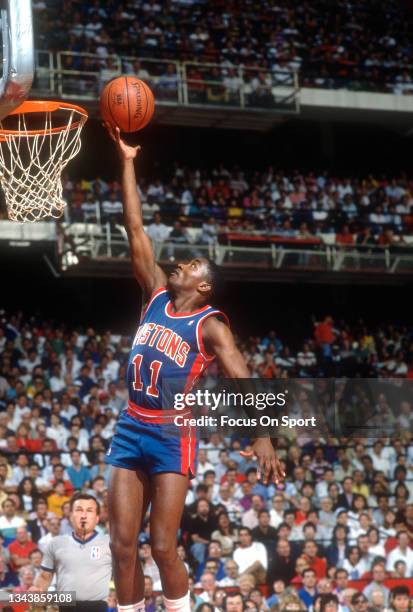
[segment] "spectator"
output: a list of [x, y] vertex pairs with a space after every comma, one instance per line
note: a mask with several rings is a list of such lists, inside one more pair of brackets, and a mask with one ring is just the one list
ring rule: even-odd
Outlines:
[[238, 566], [240, 574], [250, 574], [257, 577], [258, 582], [264, 582], [268, 564], [268, 557], [266, 549], [261, 543], [252, 541], [251, 529], [242, 526], [239, 531], [239, 546], [235, 551], [233, 557]]
[[19, 496], [21, 507], [28, 513], [34, 510], [35, 505], [38, 498], [38, 493], [37, 488], [33, 481], [30, 477], [24, 477], [20, 482], [17, 488], [17, 495]]
[[242, 518], [242, 522], [243, 526], [248, 527], [251, 531], [259, 525], [259, 515], [263, 508], [263, 500], [260, 495], [253, 495], [251, 501], [251, 508], [243, 514]]
[[387, 571], [394, 571], [396, 562], [400, 560], [405, 561], [407, 570], [407, 577], [413, 577], [413, 551], [409, 545], [409, 537], [406, 531], [399, 531], [397, 538], [397, 546], [390, 553], [387, 558], [386, 567]]
[[222, 553], [223, 557], [230, 557], [233, 551], [235, 543], [238, 538], [238, 530], [233, 527], [226, 512], [221, 512], [217, 518], [217, 525], [218, 529], [213, 532], [211, 536], [212, 540], [217, 540], [220, 544], [222, 549]]
[[17, 508], [14, 500], [8, 497], [2, 504], [2, 508], [3, 514], [0, 518], [0, 534], [4, 541], [4, 545], [6, 546], [12, 542], [16, 537], [17, 529], [26, 525], [24, 519], [18, 516], [16, 512]]
[[267, 549], [267, 551], [274, 548], [277, 538], [277, 530], [270, 525], [270, 515], [268, 510], [264, 509], [259, 511], [258, 516], [258, 525], [252, 529], [252, 536], [253, 540], [257, 542], [261, 542]]
[[65, 488], [63, 480], [57, 480], [54, 486], [54, 492], [48, 498], [48, 508], [50, 512], [52, 512], [59, 517], [63, 517], [63, 505], [70, 500], [70, 497], [65, 494]]
[[224, 570], [225, 572], [225, 577], [221, 579], [217, 584], [221, 587], [234, 587], [238, 585], [239, 571], [238, 565], [235, 561], [230, 559], [225, 562]]
[[314, 604], [314, 601], [317, 594], [316, 588], [316, 584], [317, 580], [315, 571], [310, 568], [303, 570], [302, 577], [302, 581], [303, 587], [297, 592], [300, 598], [308, 609]]
[[91, 475], [89, 469], [81, 464], [81, 456], [78, 450], [73, 450], [70, 454], [72, 462], [72, 465], [67, 468], [67, 472], [69, 476], [71, 482], [74, 488], [80, 490], [88, 487], [91, 479]]
[[29, 564], [29, 554], [38, 547], [31, 541], [26, 526], [16, 528], [16, 539], [9, 544], [8, 547], [11, 561], [10, 566], [13, 571], [17, 571], [21, 567]]
[[377, 591], [381, 592], [383, 596], [386, 608], [388, 606], [390, 590], [383, 584], [386, 578], [385, 562], [375, 562], [372, 567], [372, 574], [373, 578], [371, 582], [364, 588], [363, 593], [366, 596], [370, 603], [372, 602], [372, 594]]
[[27, 521], [27, 528], [30, 534], [31, 538], [33, 542], [38, 543], [40, 539], [47, 534], [46, 520], [49, 518], [48, 513], [48, 505], [45, 499], [41, 498], [36, 501], [35, 507], [35, 512], [34, 517]]
[[160, 214], [155, 212], [153, 223], [148, 226], [147, 231], [148, 235], [154, 243], [162, 242], [168, 239], [170, 231], [167, 226], [162, 223]]
[[326, 316], [322, 322], [318, 323], [315, 329], [315, 338], [321, 349], [325, 358], [331, 357], [331, 348], [333, 343], [335, 339], [335, 335], [333, 325], [333, 320], [331, 316]]
[[29, 565], [25, 565], [22, 567], [20, 567], [18, 572], [19, 578], [19, 585], [13, 589], [13, 593], [27, 593], [30, 589], [34, 582], [35, 576], [32, 567]]
[[59, 535], [60, 535], [60, 529], [61, 523], [60, 518], [56, 517], [48, 518], [46, 523], [47, 527], [47, 533], [39, 539], [37, 545], [41, 552], [43, 553], [51, 539]]
[[403, 585], [393, 587], [390, 593], [390, 609], [396, 612], [407, 612], [410, 608], [410, 595], [408, 587]]
[[197, 501], [196, 514], [192, 520], [190, 526], [191, 548], [191, 552], [199, 564], [203, 562], [208, 544], [215, 527], [215, 519], [212, 515], [209, 502], [206, 500], [201, 499]]
[[285, 539], [278, 539], [276, 547], [276, 553], [270, 563], [268, 568], [267, 579], [268, 584], [274, 583], [274, 581], [281, 580], [287, 585], [295, 575], [295, 561], [292, 556], [290, 543]]
[[318, 556], [318, 546], [314, 540], [308, 540], [304, 543], [303, 554], [306, 559], [308, 563], [310, 568], [314, 569], [316, 574], [317, 578], [322, 578], [326, 576], [327, 570], [327, 565], [326, 560]]

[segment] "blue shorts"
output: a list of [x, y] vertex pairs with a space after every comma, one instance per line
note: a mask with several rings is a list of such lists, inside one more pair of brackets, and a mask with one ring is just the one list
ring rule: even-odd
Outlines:
[[189, 474], [190, 478], [195, 477], [197, 465], [198, 435], [195, 428], [191, 427], [184, 430], [170, 422], [165, 424], [149, 422], [131, 415], [129, 410], [125, 410], [121, 415], [118, 421], [115, 434], [112, 439], [111, 445], [106, 454], [105, 462], [114, 466], [134, 470], [138, 469], [150, 474], [170, 472], [180, 473], [185, 475]]

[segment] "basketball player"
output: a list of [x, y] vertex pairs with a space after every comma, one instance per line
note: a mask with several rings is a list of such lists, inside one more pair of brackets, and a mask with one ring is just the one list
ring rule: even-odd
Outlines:
[[[140, 197], [137, 193], [134, 160], [141, 148], [128, 146], [120, 137], [120, 131], [105, 125], [116, 144], [121, 162], [124, 218], [129, 240], [134, 274], [142, 290], [144, 305], [128, 363], [129, 408], [121, 414], [106, 460], [113, 466], [109, 489], [109, 508], [111, 543], [114, 562], [114, 577], [120, 612], [144, 611], [144, 579], [137, 552], [137, 540], [142, 520], [150, 502], [150, 533], [153, 557], [159, 567], [166, 611], [190, 612], [187, 570], [177, 554], [177, 535], [188, 487], [188, 479], [195, 475], [196, 432], [190, 429], [187, 433], [171, 437], [164, 432], [172, 426], [176, 411], [162, 408], [162, 379], [182, 380], [181, 392], [188, 390], [212, 360], [216, 357], [229, 378], [249, 378], [249, 372], [242, 356], [236, 346], [225, 315], [207, 304], [214, 289], [214, 268], [208, 260], [201, 258], [178, 264], [168, 278], [155, 261], [152, 245], [143, 228]], [[284, 474], [269, 438], [255, 439], [253, 449], [266, 483], [272, 472], [275, 483], [283, 478]]]

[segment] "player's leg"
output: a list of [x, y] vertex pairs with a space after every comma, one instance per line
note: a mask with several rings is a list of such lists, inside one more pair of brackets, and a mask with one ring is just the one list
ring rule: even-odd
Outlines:
[[113, 558], [113, 569], [117, 596], [120, 606], [135, 604], [143, 599], [144, 581], [142, 569], [138, 557], [137, 541], [142, 521], [149, 503], [150, 489], [148, 478], [144, 472], [131, 470], [113, 466], [108, 491], [108, 504], [110, 525], [111, 547]]
[[169, 473], [154, 474], [151, 478], [151, 504], [150, 527], [152, 554], [159, 568], [164, 596], [166, 600], [167, 609], [184, 610], [189, 610], [189, 599], [187, 608], [180, 605], [174, 606], [168, 606], [168, 600], [180, 600], [188, 595], [188, 575], [184, 564], [179, 558], [177, 552], [177, 535], [181, 520], [188, 488], [188, 476], [176, 473]]

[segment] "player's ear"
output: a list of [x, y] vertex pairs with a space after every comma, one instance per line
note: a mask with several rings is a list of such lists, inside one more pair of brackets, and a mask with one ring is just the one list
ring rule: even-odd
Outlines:
[[212, 290], [212, 286], [210, 282], [206, 280], [205, 280], [200, 283], [199, 282], [198, 289], [199, 293], [206, 298], [211, 292]]

